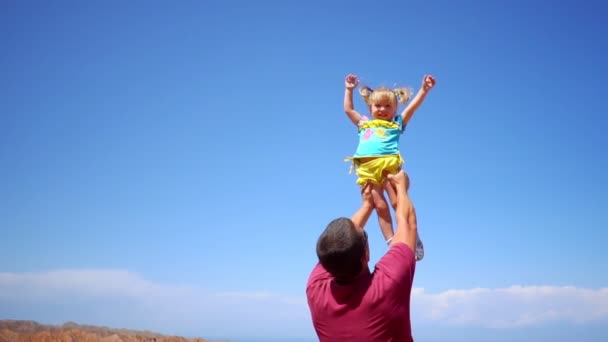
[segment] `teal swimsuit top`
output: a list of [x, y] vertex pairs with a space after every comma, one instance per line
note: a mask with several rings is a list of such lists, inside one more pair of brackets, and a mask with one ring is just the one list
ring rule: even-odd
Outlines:
[[405, 129], [401, 115], [398, 115], [391, 121], [376, 119], [370, 120], [364, 116], [359, 124], [359, 143], [355, 154], [352, 158], [358, 158], [382, 156], [393, 155], [399, 154], [399, 140], [401, 135]]

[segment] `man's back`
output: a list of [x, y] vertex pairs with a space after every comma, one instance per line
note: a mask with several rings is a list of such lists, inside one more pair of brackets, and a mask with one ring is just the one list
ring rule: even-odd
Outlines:
[[330, 274], [318, 263], [311, 273], [306, 288], [308, 303], [311, 313], [313, 324], [321, 342], [342, 341], [364, 341], [368, 342], [381, 341], [408, 342], [412, 341], [409, 309], [411, 291], [415, 268], [414, 254], [410, 248], [402, 243], [392, 244], [390, 249], [377, 264], [373, 273], [365, 272], [354, 281], [348, 284], [340, 285], [335, 282]]

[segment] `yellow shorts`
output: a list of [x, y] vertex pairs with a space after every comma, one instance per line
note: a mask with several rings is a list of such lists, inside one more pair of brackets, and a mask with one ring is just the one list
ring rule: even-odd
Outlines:
[[400, 154], [397, 155], [381, 156], [366, 162], [362, 163], [357, 159], [353, 159], [353, 163], [355, 167], [355, 171], [358, 176], [356, 183], [362, 186], [366, 184], [369, 181], [380, 186], [384, 180], [385, 173], [390, 173], [388, 174], [396, 173], [404, 162]]

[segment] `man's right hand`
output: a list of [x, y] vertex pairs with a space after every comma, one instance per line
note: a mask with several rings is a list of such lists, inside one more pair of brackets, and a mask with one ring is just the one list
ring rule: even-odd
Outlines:
[[368, 205], [372, 207], [374, 207], [372, 193], [371, 195], [372, 183], [368, 183], [362, 187], [361, 192], [362, 200], [364, 205]]
[[400, 189], [404, 189], [406, 190], [406, 192], [409, 187], [409, 178], [406, 173], [402, 170], [401, 170], [394, 174], [387, 174], [387, 178], [390, 183], [392, 184], [395, 189], [396, 190]]

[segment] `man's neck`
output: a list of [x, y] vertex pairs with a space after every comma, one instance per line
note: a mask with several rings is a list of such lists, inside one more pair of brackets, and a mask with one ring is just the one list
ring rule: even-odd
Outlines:
[[356, 280], [366, 275], [370, 274], [370, 273], [368, 265], [365, 265], [359, 274], [353, 278], [349, 279], [334, 279], [334, 281], [337, 285], [342, 286], [346, 286], [356, 282]]

